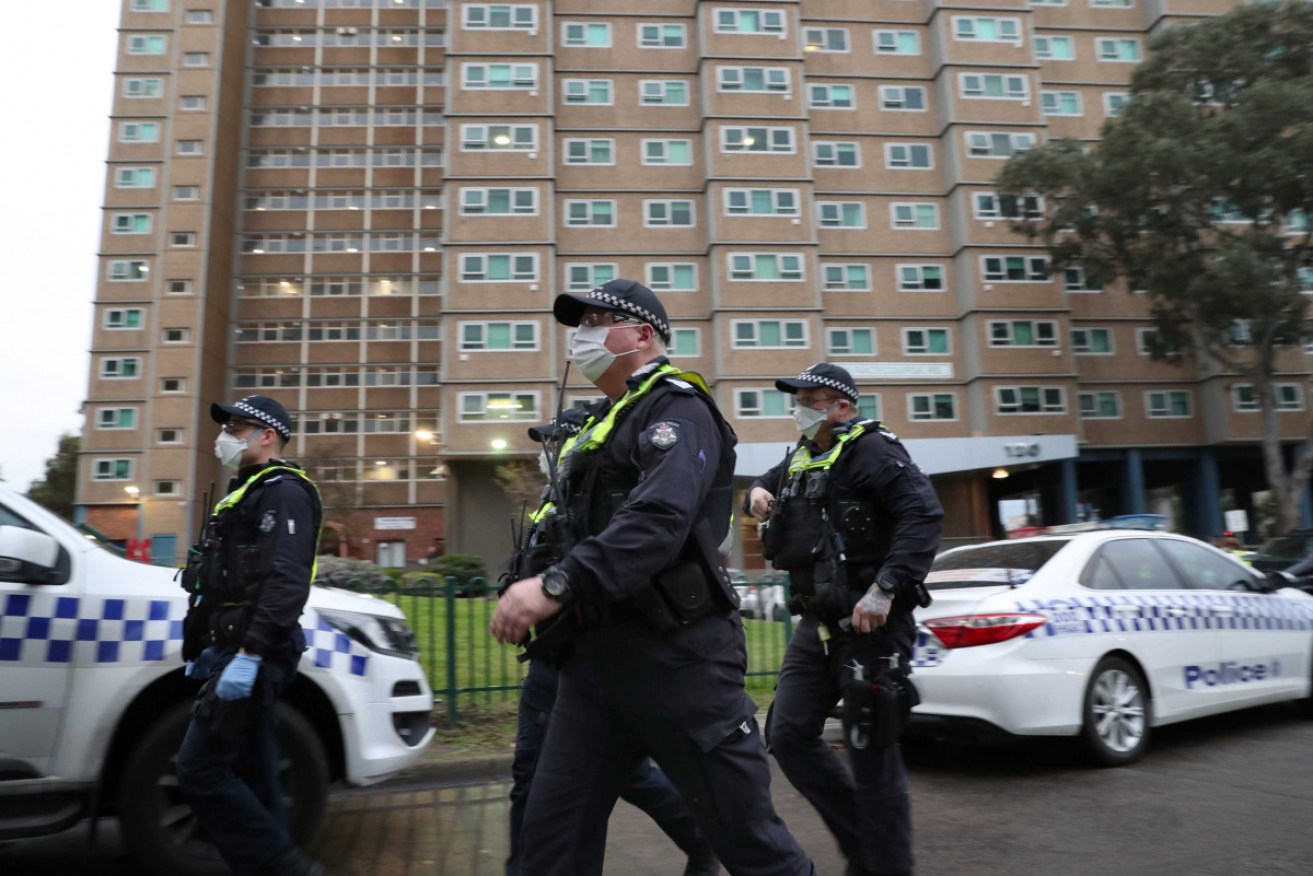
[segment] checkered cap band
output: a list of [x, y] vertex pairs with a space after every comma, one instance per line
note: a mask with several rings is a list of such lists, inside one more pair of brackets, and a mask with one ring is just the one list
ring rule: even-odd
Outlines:
[[833, 379], [815, 374], [808, 371], [804, 371], [797, 376], [796, 380], [802, 380], [823, 385], [837, 390], [855, 402], [858, 400], [858, 395], [853, 387]]
[[233, 406], [252, 418], [268, 425], [276, 430], [283, 438], [290, 438], [291, 430], [288, 425], [275, 417], [249, 404], [244, 399], [236, 402]]
[[650, 311], [632, 302], [603, 291], [602, 286], [592, 290], [587, 297], [604, 303], [609, 306], [628, 312], [654, 327], [667, 342], [670, 338], [670, 329], [668, 324]]

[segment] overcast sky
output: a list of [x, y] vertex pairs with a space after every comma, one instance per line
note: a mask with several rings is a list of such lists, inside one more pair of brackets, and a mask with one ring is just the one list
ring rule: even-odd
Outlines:
[[60, 433], [81, 431], [80, 406], [85, 396], [99, 235], [120, 3], [115, 0], [44, 0], [28, 3], [4, 3], [9, 42], [0, 56], [0, 194], [6, 209], [0, 210], [0, 304], [0, 476], [19, 491], [44, 474], [44, 463], [55, 451]]

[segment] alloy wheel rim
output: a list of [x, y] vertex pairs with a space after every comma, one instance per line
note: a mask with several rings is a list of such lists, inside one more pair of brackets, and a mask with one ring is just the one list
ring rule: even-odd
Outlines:
[[1108, 749], [1120, 753], [1126, 753], [1135, 749], [1144, 738], [1145, 720], [1144, 698], [1139, 686], [1130, 674], [1119, 669], [1111, 669], [1101, 674], [1096, 680], [1093, 688], [1092, 709], [1095, 720], [1095, 729], [1099, 739]]

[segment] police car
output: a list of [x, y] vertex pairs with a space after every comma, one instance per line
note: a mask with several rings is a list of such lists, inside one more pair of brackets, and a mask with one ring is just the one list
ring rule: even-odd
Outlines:
[[1186, 536], [1108, 529], [1062, 537], [1037, 537], [956, 548], [937, 556], [927, 580], [934, 604], [915, 613], [919, 625], [911, 676], [922, 701], [913, 711], [911, 731], [990, 737], [1001, 734], [1079, 736], [1097, 759], [1112, 766], [1133, 762], [1145, 751], [1153, 727], [1245, 707], [1288, 700], [1309, 702], [1313, 672], [1313, 597], [1264, 577], [1225, 553]]
[[[124, 560], [0, 482], [0, 841], [57, 833], [88, 817], [117, 816], [125, 843], [145, 870], [172, 875], [227, 873], [212, 847], [195, 834], [196, 822], [177, 791], [172, 762], [186, 727], [197, 685], [183, 676], [180, 655], [186, 596], [174, 579], [174, 571]], [[415, 640], [400, 611], [388, 603], [344, 591], [314, 587], [301, 620], [309, 647], [283, 707], [283, 780], [294, 834], [301, 840], [311, 835], [324, 809], [327, 784], [337, 779], [357, 786], [377, 782], [418, 760], [431, 738], [432, 694], [417, 658]]]

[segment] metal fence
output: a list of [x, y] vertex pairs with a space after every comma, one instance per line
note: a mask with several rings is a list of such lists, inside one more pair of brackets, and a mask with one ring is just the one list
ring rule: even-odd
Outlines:
[[[349, 588], [387, 600], [398, 607], [406, 616], [416, 636], [422, 664], [448, 726], [459, 725], [463, 711], [517, 700], [528, 664], [517, 660], [518, 649], [498, 644], [488, 631], [496, 603], [496, 585], [479, 578], [464, 581], [432, 575], [409, 575], [401, 582], [384, 588], [369, 588], [356, 581], [346, 583]], [[744, 622], [748, 654], [747, 686], [751, 692], [771, 691], [794, 623], [783, 605], [787, 600], [787, 579], [767, 579], [736, 585], [745, 599]], [[755, 595], [746, 589], [756, 586]], [[761, 588], [769, 588], [767, 597]]]

